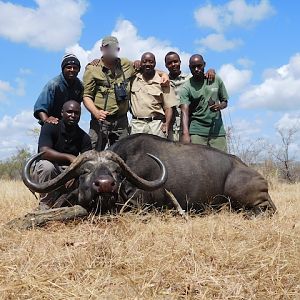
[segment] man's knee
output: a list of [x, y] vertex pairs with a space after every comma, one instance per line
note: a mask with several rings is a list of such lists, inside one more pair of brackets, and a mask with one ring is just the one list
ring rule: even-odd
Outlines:
[[44, 182], [49, 180], [55, 177], [60, 173], [56, 166], [51, 162], [47, 160], [41, 160], [37, 162], [34, 168], [34, 174], [38, 182]]

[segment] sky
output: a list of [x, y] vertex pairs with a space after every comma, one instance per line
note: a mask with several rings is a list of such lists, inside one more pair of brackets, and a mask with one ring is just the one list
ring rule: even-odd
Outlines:
[[[233, 128], [234, 135], [243, 143], [254, 142], [258, 139], [264, 139], [275, 145], [280, 143], [278, 129], [287, 130], [300, 127], [300, 41], [299, 36], [300, 20], [299, 15], [300, 1], [263, 0], [257, 1], [244, 0], [178, 1], [130, 1], [112, 0], [108, 1], [84, 0], [25, 0], [21, 1], [0, 1], [0, 160], [4, 160], [12, 156], [20, 149], [25, 147], [35, 152], [37, 146], [37, 138], [31, 131], [39, 126], [33, 115], [33, 106], [42, 89], [47, 82], [61, 72], [60, 65], [64, 53], [73, 53], [80, 59], [82, 67], [79, 77], [82, 78], [85, 65], [90, 61], [101, 56], [99, 49], [102, 37], [113, 34], [120, 40], [120, 56], [133, 60], [139, 59], [144, 52], [149, 51], [155, 54], [158, 68], [167, 71], [164, 65], [164, 56], [169, 51], [177, 51], [181, 57], [183, 72], [189, 73], [188, 60], [191, 55], [197, 53], [202, 54], [206, 62], [206, 68], [213, 68], [223, 80], [229, 95], [229, 106], [223, 113], [224, 126]], [[83, 129], [88, 130], [89, 115], [84, 108], [80, 124]], [[300, 144], [298, 136], [292, 144], [292, 149], [296, 155], [300, 149]]]

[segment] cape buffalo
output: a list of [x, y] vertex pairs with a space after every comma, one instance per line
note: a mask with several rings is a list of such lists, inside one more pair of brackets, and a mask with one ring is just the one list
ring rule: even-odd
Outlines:
[[[256, 171], [245, 164], [237, 157], [209, 147], [200, 145], [176, 143], [156, 136], [145, 134], [135, 134], [121, 140], [112, 146], [106, 151], [101, 152], [91, 151], [78, 157], [74, 163], [61, 175], [47, 183], [41, 184], [34, 183], [30, 177], [29, 172], [30, 165], [36, 158], [32, 158], [25, 167], [23, 179], [25, 184], [33, 191], [46, 192], [57, 188], [75, 176], [79, 176], [78, 200], [79, 204], [88, 207], [100, 197], [105, 205], [109, 207], [115, 205], [115, 195], [121, 195], [124, 201], [131, 198], [158, 207], [174, 207], [173, 203], [166, 194], [166, 190], [171, 192], [184, 210], [192, 209], [201, 212], [206, 206], [218, 207], [228, 202], [232, 209], [238, 210], [243, 209], [252, 211], [256, 214], [267, 210], [272, 213], [277, 210], [269, 195], [267, 181]], [[153, 163], [153, 158], [157, 163]], [[103, 196], [107, 200], [103, 201]]]

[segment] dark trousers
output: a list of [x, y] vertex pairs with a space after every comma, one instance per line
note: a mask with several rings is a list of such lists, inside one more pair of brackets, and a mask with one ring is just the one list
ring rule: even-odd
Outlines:
[[116, 119], [110, 119], [100, 122], [98, 120], [92, 119], [90, 122], [90, 127], [89, 134], [91, 138], [92, 144], [92, 148], [98, 151], [102, 151], [108, 146], [112, 145], [119, 140], [129, 135], [129, 131], [127, 115], [121, 117]]

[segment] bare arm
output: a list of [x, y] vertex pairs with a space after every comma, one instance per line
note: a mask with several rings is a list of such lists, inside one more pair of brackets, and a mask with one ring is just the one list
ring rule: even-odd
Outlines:
[[169, 86], [170, 84], [169, 76], [164, 72], [160, 70], [156, 70], [159, 75], [161, 78], [161, 85], [164, 86]]
[[191, 141], [189, 131], [189, 105], [185, 104], [183, 104], [179, 107], [181, 108], [182, 116], [182, 123], [183, 129], [182, 142], [185, 143], [190, 143]]
[[164, 110], [165, 114], [166, 121], [162, 126], [162, 128], [161, 128], [164, 133], [168, 134], [170, 125], [172, 119], [173, 113], [173, 108], [171, 107], [172, 108], [167, 108]]
[[49, 118], [48, 114], [42, 111], [38, 113], [39, 118], [43, 123], [47, 123], [58, 124], [58, 120], [59, 122], [58, 118], [51, 116]]
[[64, 163], [68, 165], [73, 162], [76, 157], [77, 156], [71, 155], [73, 154], [62, 153], [55, 150], [49, 147], [48, 147], [44, 146], [46, 147], [41, 147], [40, 151], [42, 152], [45, 151], [45, 152], [42, 156], [43, 159], [48, 160], [54, 162], [60, 162]]
[[97, 108], [94, 103], [92, 99], [88, 97], [84, 97], [83, 100], [83, 102], [88, 111], [98, 120], [102, 120], [101, 121], [105, 120], [108, 114], [108, 112]]

